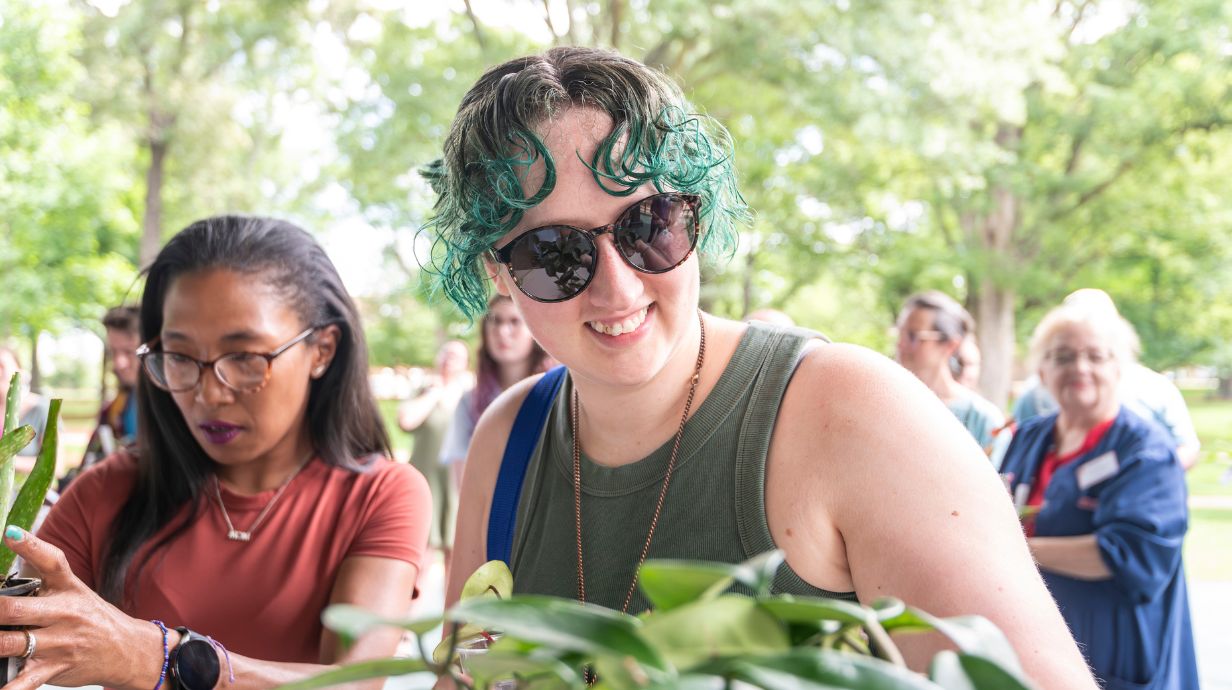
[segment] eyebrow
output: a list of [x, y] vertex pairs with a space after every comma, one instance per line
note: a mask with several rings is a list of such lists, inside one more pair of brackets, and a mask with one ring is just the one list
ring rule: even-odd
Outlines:
[[[225, 334], [221, 339], [222, 342], [250, 342], [263, 339], [267, 336], [248, 330], [242, 330]], [[167, 331], [162, 334], [162, 341], [193, 341], [192, 337], [178, 331]]]

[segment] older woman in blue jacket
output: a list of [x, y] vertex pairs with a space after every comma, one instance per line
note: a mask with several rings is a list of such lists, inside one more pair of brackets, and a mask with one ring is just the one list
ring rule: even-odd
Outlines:
[[1119, 316], [1065, 304], [1049, 313], [1035, 330], [1031, 350], [1044, 385], [1059, 404], [1059, 412], [1031, 420], [1020, 429], [1007, 452], [1002, 470], [1023, 518], [1031, 550], [1089, 664], [1108, 689], [1199, 688], [1181, 547], [1188, 523], [1184, 474], [1166, 431], [1126, 409], [1116, 394], [1121, 371], [1132, 363], [1130, 326]]

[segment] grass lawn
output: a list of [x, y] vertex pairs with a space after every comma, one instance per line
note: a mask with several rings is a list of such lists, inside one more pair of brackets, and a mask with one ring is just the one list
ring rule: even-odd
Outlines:
[[1190, 513], [1190, 529], [1186, 542], [1185, 558], [1189, 576], [1192, 580], [1232, 582], [1232, 401], [1210, 400], [1194, 395], [1187, 395], [1191, 415], [1203, 447], [1198, 466], [1189, 472], [1188, 480], [1190, 493], [1197, 505]]
[[1192, 509], [1190, 515], [1190, 529], [1186, 537], [1185, 550], [1185, 563], [1189, 580], [1208, 581], [1232, 581], [1232, 509]]
[[410, 434], [401, 430], [397, 423], [397, 409], [401, 401], [389, 399], [379, 401], [379, 408], [391, 441], [396, 456], [403, 458], [409, 458], [412, 445], [412, 439]]

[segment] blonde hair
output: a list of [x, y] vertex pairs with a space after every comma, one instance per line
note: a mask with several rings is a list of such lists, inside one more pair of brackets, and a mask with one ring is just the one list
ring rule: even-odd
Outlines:
[[1070, 326], [1079, 325], [1091, 328], [1099, 338], [1103, 340], [1115, 359], [1123, 367], [1136, 361], [1136, 346], [1139, 341], [1133, 326], [1114, 309], [1092, 302], [1067, 302], [1047, 313], [1033, 331], [1029, 346], [1028, 364], [1032, 370], [1037, 369], [1046, 357], [1048, 347], [1058, 332]]

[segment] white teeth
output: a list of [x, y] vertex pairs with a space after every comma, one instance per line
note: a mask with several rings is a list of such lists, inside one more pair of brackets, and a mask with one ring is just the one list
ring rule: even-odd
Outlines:
[[591, 321], [587, 323], [593, 330], [612, 336], [618, 336], [624, 333], [632, 332], [641, 326], [645, 319], [648, 311], [648, 307], [643, 307], [640, 311], [617, 323], [608, 325], [598, 321]]

